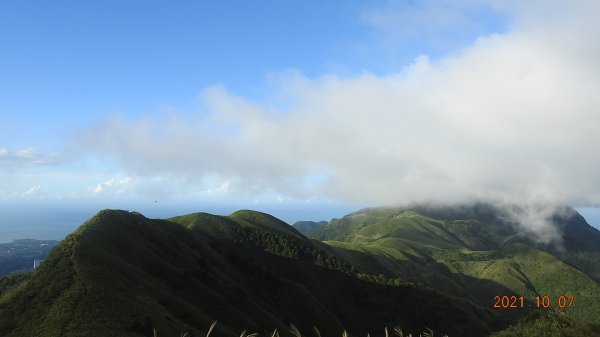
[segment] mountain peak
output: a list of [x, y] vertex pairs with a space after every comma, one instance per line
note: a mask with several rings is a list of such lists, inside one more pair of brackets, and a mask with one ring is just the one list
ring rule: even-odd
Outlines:
[[138, 212], [116, 209], [103, 209], [93, 216], [77, 229], [73, 234], [82, 234], [89, 231], [101, 231], [106, 229], [106, 227], [111, 227], [135, 223], [141, 220], [146, 220], [148, 219]]
[[289, 234], [296, 236], [302, 236], [299, 232], [291, 226], [285, 222], [269, 214], [257, 211], [249, 210], [238, 210], [227, 217], [246, 225], [273, 232]]

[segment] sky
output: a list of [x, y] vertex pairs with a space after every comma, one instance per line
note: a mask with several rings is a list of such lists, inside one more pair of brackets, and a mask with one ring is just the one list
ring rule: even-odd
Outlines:
[[[600, 23], [595, 17], [600, 5], [591, 1], [436, 0], [324, 1], [57, 1], [3, 1], [0, 5], [0, 225], [0, 242], [22, 237], [61, 238], [99, 210], [109, 208], [137, 210], [150, 217], [165, 217], [196, 211], [227, 214], [238, 209], [255, 209], [271, 213], [286, 221], [329, 220], [363, 207], [421, 202], [456, 203], [481, 200], [504, 204], [550, 205], [567, 204], [578, 208], [593, 226], [600, 226], [600, 132]], [[549, 230], [547, 223], [532, 227], [523, 221], [524, 227], [536, 233]], [[537, 205], [532, 216], [548, 216]]]

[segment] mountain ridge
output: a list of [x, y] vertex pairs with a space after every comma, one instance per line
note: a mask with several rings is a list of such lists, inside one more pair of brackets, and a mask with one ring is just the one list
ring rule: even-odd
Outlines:
[[[402, 207], [380, 207], [363, 209], [331, 222], [307, 234], [311, 238], [324, 240], [329, 245], [381, 255], [391, 256], [404, 265], [403, 269], [391, 265], [389, 273], [401, 273], [406, 270], [420, 270], [412, 273], [409, 280], [446, 293], [479, 293], [479, 303], [483, 304], [496, 295], [506, 295], [499, 292], [502, 288], [495, 289], [480, 285], [482, 279], [487, 279], [531, 300], [537, 295], [561, 296], [557, 287], [562, 284], [561, 292], [577, 294], [581, 301], [580, 306], [570, 309], [571, 314], [581, 318], [596, 320], [600, 315], [600, 288], [598, 284], [598, 255], [596, 247], [600, 247], [600, 232], [590, 226], [573, 208], [559, 207], [550, 219], [561, 232], [563, 240], [560, 245], [541, 244], [519, 231], [520, 225], [513, 222], [492, 205], [477, 204], [456, 208], [424, 206]], [[556, 270], [541, 276], [538, 269], [546, 269], [550, 266]], [[456, 289], [452, 283], [464, 289]], [[508, 252], [517, 252], [509, 256]], [[488, 270], [495, 270], [491, 275]], [[548, 266], [542, 266], [541, 261]]]
[[[400, 325], [406, 332], [417, 334], [430, 327], [438, 334], [454, 336], [487, 336], [523, 315], [534, 312], [533, 308], [492, 309], [493, 296], [525, 296], [525, 305], [536, 305], [533, 296], [575, 295], [577, 307], [562, 310], [572, 318], [563, 321], [587, 331], [592, 328], [581, 321], [595, 322], [600, 313], [600, 286], [594, 277], [597, 237], [578, 213], [563, 212], [554, 217], [556, 225], [571, 231], [562, 250], [538, 244], [515, 231], [515, 225], [495, 216], [487, 205], [456, 209], [363, 209], [323, 225], [313, 232], [329, 235], [331, 239], [323, 242], [308, 238], [284, 222], [266, 213], [243, 210], [224, 216], [198, 212], [166, 219], [149, 219], [139, 213], [119, 210], [103, 210], [86, 222], [54, 248], [41, 268], [31, 273], [0, 279], [0, 336], [150, 336], [156, 328], [160, 336], [170, 336], [186, 330], [198, 333], [218, 319], [222, 335], [233, 336], [243, 329], [270, 335], [274, 327], [284, 332], [292, 322], [305, 332], [317, 325], [324, 334], [338, 334], [343, 328], [363, 336], [375, 327]], [[526, 331], [532, 324], [526, 324], [509, 331]], [[561, 319], [543, 316], [541, 322]]]
[[[53, 250], [42, 267], [0, 295], [0, 334], [7, 336], [35, 335], [40, 336], [131, 336], [150, 335], [153, 327], [166, 336], [176, 331], [190, 330], [198, 332], [215, 320], [220, 320], [225, 335], [232, 335], [244, 329], [266, 332], [275, 327], [284, 330], [289, 321], [306, 330], [315, 325], [324, 333], [339, 333], [343, 328], [366, 334], [371, 327], [398, 324], [408, 331], [423, 331], [426, 326], [453, 335], [486, 336], [499, 317], [492, 312], [467, 301], [403, 283], [394, 284], [393, 280], [366, 274], [356, 278], [352, 268], [323, 244], [309, 240], [294, 230], [283, 227], [280, 220], [250, 211], [225, 217], [200, 215], [177, 218], [181, 223], [169, 220], [149, 219], [136, 212], [104, 210], [86, 222]], [[206, 218], [222, 223], [206, 225]], [[220, 233], [211, 229], [224, 227]], [[261, 219], [258, 226], [252, 219]]]

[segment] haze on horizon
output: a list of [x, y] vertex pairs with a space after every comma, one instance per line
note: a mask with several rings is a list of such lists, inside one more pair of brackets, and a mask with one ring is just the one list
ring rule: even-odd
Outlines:
[[600, 225], [597, 207], [600, 203], [600, 133], [600, 40], [599, 3], [580, 1], [399, 1], [284, 1], [196, 3], [130, 2], [126, 4], [65, 1], [3, 4], [0, 13], [0, 117], [0, 213], [0, 241], [23, 230], [41, 233], [68, 232], [101, 208], [135, 209], [158, 218], [197, 210], [225, 214], [244, 207], [267, 211], [290, 222], [301, 220], [327, 220], [364, 206], [419, 202], [452, 203], [481, 200], [504, 204], [568, 204], [579, 208], [593, 225]]

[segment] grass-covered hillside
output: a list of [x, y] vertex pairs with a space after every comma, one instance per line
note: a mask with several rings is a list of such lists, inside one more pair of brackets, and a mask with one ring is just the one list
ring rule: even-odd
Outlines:
[[516, 324], [506, 329], [492, 335], [491, 337], [564, 337], [574, 336], [589, 337], [600, 337], [600, 325], [583, 322], [575, 319], [561, 312], [551, 311], [537, 311], [524, 317]]
[[399, 277], [442, 292], [468, 298], [483, 306], [493, 307], [495, 296], [524, 296], [523, 308], [498, 308], [497, 312], [508, 317], [514, 317], [530, 311], [537, 306], [536, 297], [548, 296], [552, 307], [558, 307], [559, 296], [574, 296], [573, 305], [560, 309], [567, 314], [579, 319], [600, 323], [600, 286], [598, 279], [600, 240], [600, 232], [588, 225], [583, 218], [572, 209], [563, 209], [552, 219], [561, 231], [563, 240], [560, 245], [541, 245], [522, 233], [516, 224], [507, 220], [498, 209], [488, 205], [476, 205], [468, 207], [442, 208], [424, 207], [402, 208], [384, 207], [359, 211], [333, 221], [312, 231], [307, 235], [324, 241], [332, 247], [375, 255], [364, 262], [346, 252], [342, 252], [353, 265], [371, 272], [380, 272], [391, 277]]
[[344, 329], [364, 336], [374, 328], [399, 325], [407, 332], [417, 333], [431, 329], [437, 333], [453, 336], [487, 336], [502, 320], [500, 315], [467, 299], [417, 287], [401, 279], [375, 274], [354, 265], [346, 257], [367, 261], [371, 255], [335, 248], [307, 238], [285, 223], [269, 215], [251, 211], [240, 211], [226, 217], [197, 213], [165, 220], [152, 220], [134, 212], [106, 210], [97, 214], [54, 248], [41, 267], [32, 273], [0, 279], [0, 335], [9, 337], [26, 336], [152, 336], [155, 330], [158, 336], [180, 336], [181, 332], [189, 330], [197, 335], [214, 321], [218, 319], [221, 336], [234, 336], [245, 330], [269, 335], [275, 327], [284, 332], [291, 322], [303, 331], [312, 331], [312, 326], [318, 326], [323, 335], [336, 335]]

